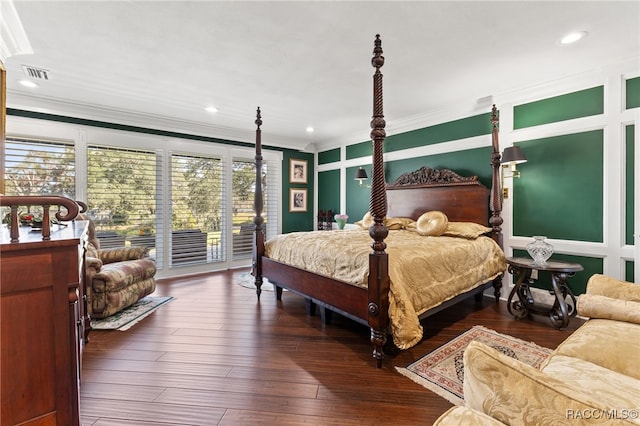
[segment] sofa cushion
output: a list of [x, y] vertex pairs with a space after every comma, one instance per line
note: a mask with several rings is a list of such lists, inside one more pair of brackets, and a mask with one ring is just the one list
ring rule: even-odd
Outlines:
[[640, 302], [640, 286], [630, 282], [623, 281], [601, 274], [593, 274], [587, 282], [587, 294], [595, 294], [622, 300], [626, 300]]
[[123, 247], [99, 250], [99, 256], [103, 263], [111, 263], [132, 260], [140, 259], [144, 258], [148, 256], [149, 248], [142, 246], [131, 246], [127, 247]]
[[[608, 409], [598, 399], [582, 389], [565, 382], [563, 377], [553, 376], [509, 357], [486, 345], [475, 341], [470, 343], [464, 353], [463, 361], [465, 374], [463, 387], [466, 407], [481, 411], [497, 420], [509, 425], [576, 425], [576, 416], [592, 413], [603, 413]], [[628, 418], [598, 418], [598, 424], [636, 424]]]
[[640, 325], [626, 322], [604, 319], [591, 319], [584, 324], [574, 332], [554, 351], [553, 355], [562, 355], [581, 359], [625, 375], [640, 379], [640, 361], [638, 355], [640, 351]]
[[626, 409], [640, 407], [640, 380], [605, 368], [580, 359], [559, 355], [552, 355], [543, 370], [543, 371], [551, 376], [562, 378], [563, 381], [592, 394], [604, 405], [621, 413]]
[[583, 294], [578, 298], [577, 305], [577, 313], [582, 316], [592, 318], [610, 319], [612, 320], [623, 321], [640, 324], [640, 302], [628, 300], [622, 300], [595, 294]]
[[150, 258], [144, 258], [144, 259], [104, 264], [101, 270], [92, 277], [92, 287], [93, 293], [105, 293], [118, 291], [132, 285], [133, 283], [154, 277], [156, 270], [156, 264], [154, 260]]
[[94, 293], [88, 305], [91, 318], [105, 318], [118, 312], [132, 305], [142, 298], [154, 292], [156, 288], [156, 284], [154, 278], [150, 278], [145, 280], [139, 281], [123, 289], [107, 293]]
[[454, 406], [448, 410], [433, 423], [433, 426], [446, 426], [450, 425], [455, 426], [465, 425], [490, 426], [502, 425], [504, 424], [479, 411], [463, 406]]

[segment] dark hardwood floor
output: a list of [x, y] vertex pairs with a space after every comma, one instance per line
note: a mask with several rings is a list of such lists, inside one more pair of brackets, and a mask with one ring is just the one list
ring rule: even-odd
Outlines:
[[424, 320], [425, 338], [417, 346], [405, 351], [388, 351], [382, 370], [374, 368], [368, 328], [336, 315], [331, 326], [323, 326], [319, 316], [310, 317], [305, 314], [303, 298], [285, 291], [282, 302], [277, 303], [272, 292], [264, 292], [259, 303], [254, 291], [232, 283], [234, 277], [245, 270], [235, 270], [159, 282], [155, 295], [170, 295], [176, 299], [126, 331], [93, 331], [84, 352], [81, 391], [81, 416], [83, 426], [144, 425], [233, 425], [252, 424], [275, 425], [428, 425], [450, 407], [450, 403], [396, 372], [394, 366], [405, 366], [477, 324], [553, 349], [582, 323], [575, 317], [567, 330], [559, 331], [552, 328], [546, 318], [538, 317], [515, 321], [507, 312], [504, 303], [497, 304], [488, 296], [481, 304], [470, 300]]

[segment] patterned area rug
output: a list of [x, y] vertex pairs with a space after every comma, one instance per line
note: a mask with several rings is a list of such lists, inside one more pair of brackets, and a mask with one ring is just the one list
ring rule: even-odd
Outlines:
[[104, 319], [91, 319], [91, 326], [93, 330], [116, 330], [123, 331], [127, 330], [165, 304], [173, 300], [173, 297], [157, 297], [147, 296], [137, 302], [133, 305], [115, 314]]
[[[249, 288], [255, 290], [256, 288], [255, 283], [255, 279], [250, 272], [243, 272], [234, 278], [234, 282], [239, 285], [243, 287]], [[273, 285], [265, 278], [263, 278], [263, 283], [261, 287], [262, 291], [274, 291]]]
[[551, 350], [486, 328], [481, 326], [475, 326], [449, 342], [404, 368], [395, 367], [400, 373], [456, 405], [464, 405], [463, 386], [463, 352], [471, 341], [479, 341], [505, 354], [532, 366], [538, 368], [542, 363], [551, 354]]

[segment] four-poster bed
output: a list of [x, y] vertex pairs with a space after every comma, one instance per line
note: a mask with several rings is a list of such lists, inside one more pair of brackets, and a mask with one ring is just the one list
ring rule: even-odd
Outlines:
[[[505, 268], [501, 231], [501, 201], [499, 183], [500, 157], [497, 134], [497, 112], [494, 105], [492, 116], [492, 190], [487, 189], [476, 177], [462, 177], [449, 170], [434, 170], [425, 168], [403, 175], [392, 184], [386, 184], [384, 175], [383, 144], [386, 135], [382, 99], [382, 76], [380, 69], [384, 63], [380, 38], [377, 34], [374, 44], [372, 64], [375, 69], [373, 80], [373, 116], [371, 121], [373, 150], [372, 183], [369, 211], [373, 223], [364, 227], [369, 231], [316, 231], [286, 234], [265, 241], [262, 216], [263, 204], [262, 185], [256, 185], [255, 204], [253, 266], [257, 296], [260, 297], [263, 278], [267, 278], [276, 288], [276, 298], [280, 300], [283, 288], [302, 295], [312, 313], [316, 305], [320, 307], [324, 320], [328, 320], [332, 310], [370, 327], [374, 358], [380, 368], [384, 357], [383, 347], [391, 330], [396, 346], [403, 348], [414, 346], [423, 337], [419, 320], [473, 295], [482, 296], [482, 292], [493, 284], [496, 301], [500, 293], [501, 281]], [[470, 226], [476, 234], [461, 236], [447, 231], [441, 236], [423, 236], [416, 232], [416, 222], [427, 212], [442, 212], [449, 223], [447, 230], [460, 223], [467, 230]], [[261, 115], [258, 107], [256, 123], [256, 182], [260, 182], [262, 165], [261, 142]], [[317, 247], [307, 258], [298, 259], [290, 253], [301, 252], [303, 246]], [[279, 240], [289, 240], [293, 246], [279, 246]], [[465, 264], [467, 258], [475, 258], [473, 266]], [[329, 243], [348, 251], [342, 254]], [[334, 264], [331, 271], [323, 269], [327, 264]]]

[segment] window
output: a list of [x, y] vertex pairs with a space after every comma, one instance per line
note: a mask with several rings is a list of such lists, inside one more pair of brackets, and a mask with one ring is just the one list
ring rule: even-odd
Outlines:
[[41, 141], [15, 138], [6, 138], [5, 174], [7, 195], [47, 195], [66, 196], [75, 199], [75, 157], [73, 144], [60, 142]]
[[[74, 146], [70, 143], [7, 137], [5, 148], [5, 187], [6, 194], [16, 196], [41, 195], [64, 196], [75, 200], [75, 163]], [[27, 207], [23, 213], [41, 214], [36, 206], [34, 211]], [[8, 210], [2, 214], [3, 220], [8, 212]], [[51, 208], [57, 210], [56, 206]]]
[[188, 264], [196, 264], [220, 261], [225, 259], [222, 242], [222, 219], [224, 215], [224, 204], [222, 194], [224, 183], [223, 162], [218, 158], [209, 158], [204, 156], [184, 155], [173, 154], [171, 160], [171, 266], [180, 266]]
[[87, 151], [87, 193], [88, 215], [94, 221], [101, 248], [120, 247], [130, 244], [148, 246], [153, 256], [156, 246], [155, 236], [158, 224], [156, 215], [158, 198], [157, 193], [157, 177], [158, 169], [155, 152], [89, 145]]
[[256, 177], [256, 169], [254, 161], [246, 160], [234, 160], [232, 171], [232, 207], [233, 211], [232, 218], [233, 237], [232, 242], [233, 259], [246, 258], [252, 255], [253, 232], [255, 227], [253, 220], [254, 216], [255, 183]]
[[[233, 233], [232, 248], [234, 260], [251, 258], [253, 250], [253, 234], [255, 227], [254, 220], [255, 214], [254, 207], [256, 171], [254, 160], [244, 159], [234, 159], [233, 164], [232, 181], [232, 209]], [[263, 229], [267, 238], [277, 234], [278, 213], [277, 194], [279, 172], [275, 162], [265, 161], [262, 167], [262, 190], [264, 198], [264, 202], [262, 215], [264, 219]]]
[[[11, 195], [61, 195], [87, 203], [103, 248], [139, 245], [148, 247], [157, 264], [159, 278], [248, 265], [253, 249], [255, 178], [255, 155], [252, 148], [180, 138], [169, 139], [147, 134], [36, 120], [26, 119], [12, 122], [13, 134], [6, 137], [5, 162], [6, 194]], [[282, 152], [266, 150], [263, 154], [262, 182], [264, 199], [263, 212], [265, 235], [269, 237], [277, 234], [280, 226], [280, 194], [282, 182]]]

